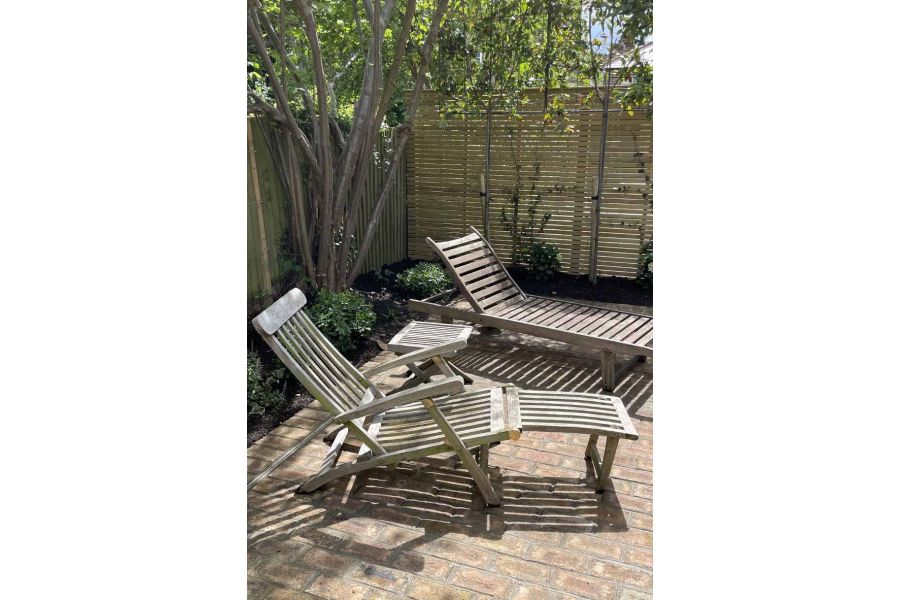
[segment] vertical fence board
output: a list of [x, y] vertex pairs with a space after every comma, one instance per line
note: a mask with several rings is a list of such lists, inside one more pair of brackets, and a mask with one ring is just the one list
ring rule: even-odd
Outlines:
[[[288, 245], [290, 226], [290, 201], [275, 169], [274, 157], [270, 154], [264, 136], [271, 136], [271, 123], [265, 118], [252, 117], [247, 120], [252, 130], [261, 211], [257, 209], [249, 144], [248, 143], [247, 280], [248, 306], [250, 312], [264, 308], [268, 291], [264, 275], [267, 266], [271, 276], [273, 292], [277, 293], [283, 279], [287, 275], [286, 258], [298, 264], [301, 258], [289, 253]], [[389, 191], [371, 249], [364, 262], [363, 273], [406, 258], [406, 168], [403, 162]], [[387, 165], [384, 161], [387, 144], [383, 138], [376, 143], [376, 154], [369, 166], [368, 177], [360, 207], [363, 216], [358, 221], [356, 244], [368, 223], [368, 216], [372, 213]], [[266, 252], [262, 251], [261, 232], [265, 232]], [[264, 254], [268, 254], [268, 262], [264, 258]]]
[[[290, 216], [287, 197], [278, 178], [273, 159], [265, 142], [266, 136], [271, 136], [268, 124], [257, 118], [248, 118], [248, 125], [252, 130], [253, 145], [260, 204], [259, 209], [256, 204], [250, 146], [248, 142], [247, 180], [248, 186], [248, 236], [247, 259], [248, 277], [247, 281], [248, 307], [251, 311], [261, 309], [267, 304], [268, 296], [277, 292], [278, 283], [284, 275], [284, 244], [290, 225]], [[261, 232], [265, 232], [265, 252], [263, 252]], [[271, 281], [271, 289], [267, 284], [265, 274], [267, 270]]]

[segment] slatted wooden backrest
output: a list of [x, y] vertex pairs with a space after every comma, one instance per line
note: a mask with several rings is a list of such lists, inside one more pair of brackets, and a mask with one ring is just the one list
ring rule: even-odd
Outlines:
[[324, 336], [301, 309], [307, 303], [304, 294], [295, 287], [252, 320], [254, 327], [292, 373], [317, 400], [332, 414], [337, 415], [381, 395], [372, 385]]
[[428, 244], [450, 270], [458, 288], [476, 312], [483, 313], [492, 309], [497, 309], [523, 300], [527, 297], [511, 277], [488, 242], [474, 227], [469, 227], [473, 232], [461, 238], [437, 243], [430, 238], [425, 238]]

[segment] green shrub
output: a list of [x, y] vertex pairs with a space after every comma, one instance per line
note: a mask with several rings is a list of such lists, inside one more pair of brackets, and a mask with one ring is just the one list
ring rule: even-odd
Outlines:
[[267, 413], [276, 412], [286, 405], [286, 384], [284, 380], [286, 372], [284, 368], [280, 366], [266, 373], [263, 368], [260, 357], [254, 352], [250, 351], [247, 356], [247, 403], [248, 417], [252, 419], [260, 417]]
[[652, 290], [653, 276], [653, 241], [644, 244], [641, 249], [639, 260], [639, 270], [637, 278], [637, 282], [646, 289]]
[[416, 298], [423, 298], [435, 295], [452, 287], [453, 283], [451, 279], [438, 263], [422, 262], [404, 271], [396, 277], [398, 285], [409, 295]]
[[528, 253], [526, 258], [529, 271], [536, 279], [544, 281], [549, 280], [559, 272], [561, 267], [558, 249], [552, 245], [539, 242], [535, 242], [530, 245], [528, 249]]
[[372, 307], [361, 294], [351, 291], [347, 291], [335, 293], [320, 289], [308, 312], [311, 319], [322, 332], [335, 346], [341, 353], [345, 353], [356, 348], [359, 341], [365, 337], [371, 330], [376, 321], [376, 315]]

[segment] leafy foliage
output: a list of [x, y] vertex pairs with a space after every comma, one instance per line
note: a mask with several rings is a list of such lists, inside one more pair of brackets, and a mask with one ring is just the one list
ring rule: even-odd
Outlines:
[[332, 292], [322, 289], [316, 296], [314, 303], [309, 308], [309, 316], [322, 333], [331, 341], [340, 352], [345, 353], [356, 348], [359, 341], [370, 332], [376, 321], [376, 315], [372, 307], [361, 294], [352, 291]]
[[439, 264], [428, 262], [423, 262], [407, 269], [397, 276], [397, 284], [412, 297], [423, 298], [431, 296], [450, 288], [454, 283]]
[[530, 245], [528, 250], [527, 261], [528, 268], [531, 274], [537, 279], [542, 281], [546, 281], [550, 279], [559, 272], [561, 267], [558, 248], [552, 245], [541, 242], [535, 242]]
[[631, 117], [634, 113], [634, 109], [641, 106], [647, 106], [647, 117], [652, 119], [653, 75], [653, 70], [651, 65], [643, 65], [636, 68], [630, 76], [630, 85], [626, 88], [617, 92], [614, 96]]
[[646, 289], [652, 290], [653, 278], [653, 242], [651, 241], [644, 244], [641, 249], [639, 260], [639, 270], [637, 278], [637, 282]]
[[508, 111], [515, 115], [524, 102], [522, 91], [529, 87], [541, 86], [546, 92], [544, 100], [545, 121], [550, 122], [554, 116], [554, 95], [549, 90], [569, 83], [584, 83], [585, 78], [579, 74], [586, 54], [586, 20], [581, 17], [581, 2], [573, 0], [524, 1], [520, 0], [454, 0], [451, 4], [442, 30], [439, 47], [432, 69], [432, 86], [445, 92], [447, 99], [442, 108], [445, 114], [459, 112]]
[[248, 417], [252, 419], [260, 417], [267, 413], [278, 411], [286, 405], [286, 384], [284, 380], [286, 373], [285, 369], [280, 366], [268, 372], [264, 370], [260, 357], [254, 352], [250, 351], [247, 356], [247, 405]]

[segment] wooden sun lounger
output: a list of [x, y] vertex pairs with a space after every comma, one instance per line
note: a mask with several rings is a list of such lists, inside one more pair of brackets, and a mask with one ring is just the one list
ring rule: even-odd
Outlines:
[[[446, 364], [445, 358], [467, 346], [464, 339], [417, 350], [380, 364], [362, 373], [344, 358], [301, 310], [307, 301], [301, 290], [294, 288], [252, 320], [255, 329], [303, 385], [332, 416], [247, 485], [249, 489], [328, 426], [336, 422], [341, 428], [324, 437], [331, 447], [319, 472], [302, 483], [298, 491], [310, 492], [338, 478], [383, 465], [450, 451], [457, 453], [489, 506], [501, 503], [487, 476], [490, 443], [519, 438], [522, 430], [577, 432], [590, 436], [584, 457], [592, 462], [596, 475], [596, 489], [600, 493], [608, 479], [619, 438], [638, 439], [634, 428], [619, 398], [595, 394], [519, 390], [513, 386], [465, 392], [463, 382]], [[430, 358], [443, 373], [445, 377], [385, 396], [368, 378], [372, 375]], [[342, 452], [351, 449], [358, 454], [353, 462], [337, 463]], [[604, 455], [601, 460], [596, 444], [599, 436], [607, 436]]]
[[[601, 308], [581, 303], [525, 294], [511, 277], [488, 242], [473, 226], [471, 234], [441, 243], [426, 237], [427, 242], [449, 270], [459, 291], [471, 306], [472, 311], [433, 302], [441, 294], [422, 300], [409, 300], [410, 310], [438, 315], [447, 323], [454, 319], [602, 350], [602, 375], [604, 391], [613, 392], [617, 378], [635, 363], [653, 354], [653, 316]], [[630, 355], [632, 359], [616, 372], [615, 353]]]

